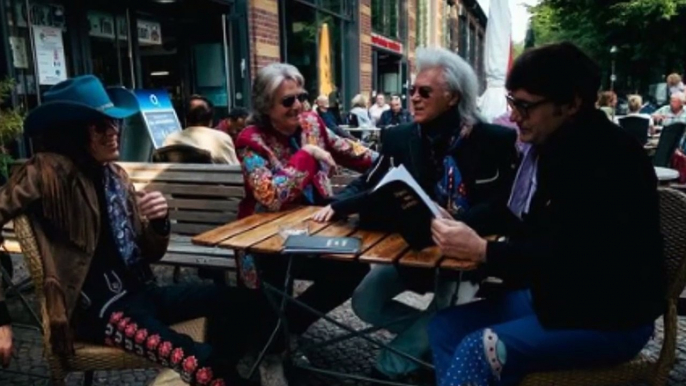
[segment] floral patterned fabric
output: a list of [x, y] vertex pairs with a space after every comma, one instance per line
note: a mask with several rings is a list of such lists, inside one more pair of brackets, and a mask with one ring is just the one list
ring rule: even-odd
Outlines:
[[239, 159], [241, 163], [245, 179], [246, 197], [241, 203], [239, 214], [240, 219], [258, 211], [278, 211], [286, 209], [290, 206], [307, 203], [304, 193], [310, 184], [319, 196], [326, 198], [332, 195], [330, 176], [331, 171], [328, 166], [316, 161], [310, 154], [300, 149], [307, 144], [315, 145], [330, 152], [338, 165], [362, 172], [371, 166], [376, 153], [356, 142], [339, 137], [326, 128], [325, 124], [317, 114], [312, 112], [306, 112], [300, 115], [300, 127], [297, 146], [293, 146], [290, 137], [284, 135], [271, 128], [251, 126], [243, 130], [237, 140], [236, 146]]
[[128, 192], [127, 188], [120, 179], [110, 167], [104, 167], [103, 184], [105, 191], [106, 207], [114, 241], [120, 256], [128, 268], [134, 265], [140, 260], [140, 252], [135, 239], [135, 233], [131, 220], [130, 212], [127, 204], [128, 200], [127, 198]]

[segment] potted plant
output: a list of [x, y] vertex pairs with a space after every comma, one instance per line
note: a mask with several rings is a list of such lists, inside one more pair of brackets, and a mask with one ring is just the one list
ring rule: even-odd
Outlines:
[[13, 158], [9, 151], [8, 146], [16, 139], [20, 136], [23, 131], [23, 125], [24, 113], [20, 108], [14, 107], [8, 107], [7, 100], [10, 97], [15, 85], [14, 79], [7, 78], [0, 81], [0, 174], [5, 182], [8, 177], [9, 167], [13, 160]]
[[[14, 79], [7, 78], [0, 81], [0, 179], [3, 185], [9, 177], [9, 168], [13, 160], [8, 147], [14, 140], [20, 136], [23, 131], [23, 123], [24, 115], [23, 111], [19, 108], [9, 106], [7, 101], [10, 97], [15, 86]], [[11, 277], [13, 272], [11, 259], [10, 255], [3, 251], [0, 251], [0, 263], [2, 266]], [[0, 280], [5, 286], [4, 280]], [[2, 239], [0, 236], [0, 244]]]

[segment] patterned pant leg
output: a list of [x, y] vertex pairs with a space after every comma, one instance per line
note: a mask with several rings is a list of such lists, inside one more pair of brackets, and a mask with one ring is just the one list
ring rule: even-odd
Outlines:
[[224, 379], [219, 376], [225, 370], [215, 362], [211, 347], [206, 344], [195, 342], [188, 336], [176, 332], [156, 319], [153, 315], [146, 315], [145, 309], [128, 314], [123, 311], [116, 311], [111, 313], [104, 331], [105, 336], [104, 341], [106, 345], [119, 348], [150, 360], [163, 366], [177, 371], [183, 380], [191, 385], [216, 386], [226, 385]]
[[489, 327], [470, 334], [460, 343], [455, 352], [445, 375], [439, 379], [439, 386], [489, 386], [499, 382], [502, 369], [506, 362], [506, 349], [504, 344]]

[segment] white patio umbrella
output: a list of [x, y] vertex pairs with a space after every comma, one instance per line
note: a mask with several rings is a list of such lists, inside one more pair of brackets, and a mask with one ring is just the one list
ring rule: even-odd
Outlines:
[[508, 0], [491, 0], [485, 39], [485, 74], [487, 87], [479, 102], [479, 107], [482, 115], [490, 122], [495, 118], [507, 112], [507, 102], [505, 98], [505, 81], [510, 62], [512, 23]]

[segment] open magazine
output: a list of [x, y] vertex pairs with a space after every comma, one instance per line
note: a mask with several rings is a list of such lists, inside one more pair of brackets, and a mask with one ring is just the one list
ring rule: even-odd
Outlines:
[[371, 194], [377, 202], [383, 202], [388, 211], [386, 215], [394, 221], [396, 229], [412, 248], [418, 250], [422, 249], [433, 244], [431, 233], [431, 221], [441, 215], [435, 202], [433, 202], [403, 165], [399, 166], [391, 168], [373, 190]]

